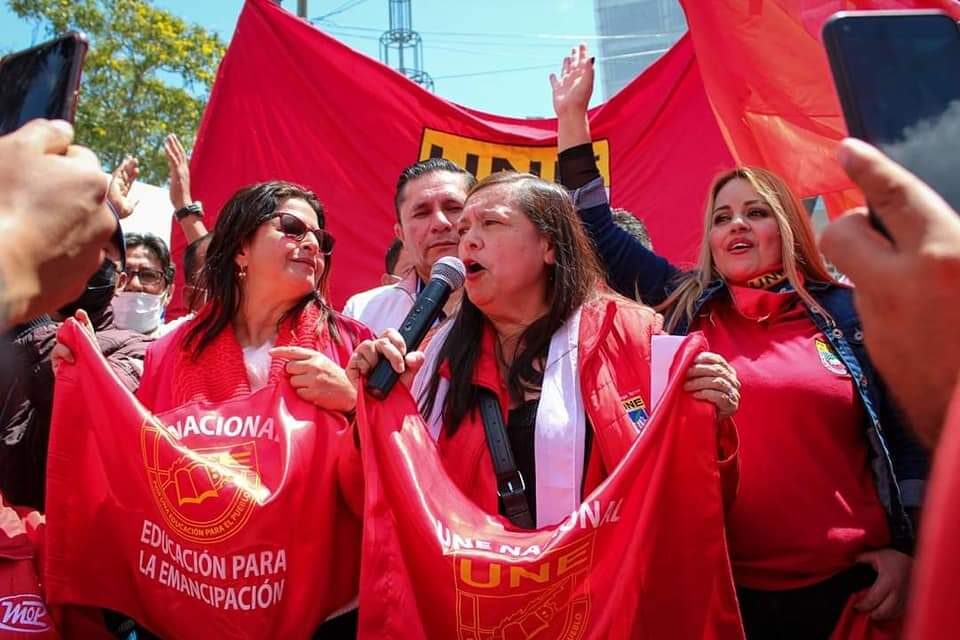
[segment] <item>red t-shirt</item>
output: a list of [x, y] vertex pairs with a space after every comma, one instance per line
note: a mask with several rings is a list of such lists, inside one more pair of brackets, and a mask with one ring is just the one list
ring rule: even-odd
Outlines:
[[796, 588], [819, 582], [853, 565], [859, 552], [889, 546], [889, 530], [885, 513], [879, 501], [870, 467], [863, 412], [847, 370], [809, 316], [797, 294], [731, 287], [732, 299], [715, 305], [708, 316], [697, 322], [714, 351], [724, 356], [736, 370], [742, 384], [740, 409], [734, 417], [740, 436], [740, 482], [738, 495], [728, 515], [728, 534], [735, 578], [740, 586], [769, 590]]

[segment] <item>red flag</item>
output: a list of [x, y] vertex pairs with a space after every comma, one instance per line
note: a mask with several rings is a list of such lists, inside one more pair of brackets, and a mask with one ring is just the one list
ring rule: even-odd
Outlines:
[[[338, 241], [332, 280], [333, 299], [338, 306], [353, 292], [378, 285], [385, 251], [393, 235], [395, 183], [403, 167], [436, 154], [451, 159], [482, 177], [503, 167], [536, 173], [548, 180], [555, 179], [556, 120], [512, 118], [482, 113], [445, 101], [392, 70], [352, 50], [268, 0], [247, 0], [226, 56], [222, 62], [198, 134], [191, 165], [195, 195], [204, 202], [211, 219], [234, 191], [251, 182], [277, 178], [298, 181], [314, 189], [327, 207], [329, 224]], [[699, 240], [706, 192], [711, 176], [733, 164], [705, 96], [690, 41], [683, 39], [669, 54], [611, 100], [590, 113], [597, 153], [614, 205], [627, 208], [645, 220], [658, 251], [676, 262], [693, 260]], [[174, 250], [183, 250], [182, 234], [174, 224]], [[544, 98], [551, 94], [545, 70], [542, 87]]]
[[737, 162], [765, 167], [784, 177], [801, 197], [829, 194], [827, 201], [832, 215], [840, 214], [846, 206], [863, 201], [861, 197], [834, 158], [835, 146], [847, 133], [821, 38], [821, 26], [836, 11], [860, 9], [942, 9], [960, 18], [960, 8], [955, 0], [732, 0], [682, 0], [706, 90], [724, 136]]
[[58, 337], [73, 350], [77, 365], [64, 365], [58, 373], [49, 453], [45, 573], [48, 603], [106, 607], [127, 614], [158, 635], [174, 638], [247, 637], [308, 637], [325, 618], [351, 600], [357, 593], [360, 525], [337, 493], [336, 455], [346, 422], [299, 399], [286, 382], [222, 404], [194, 403], [152, 417], [116, 379], [97, 349], [75, 321], [69, 320]]
[[[498, 516], [483, 512], [451, 483], [410, 394], [398, 387], [383, 403], [364, 397], [358, 411], [366, 491], [360, 606], [360, 638], [438, 638], [481, 640], [524, 638], [626, 638], [661, 639], [742, 638], [742, 633], [725, 542], [713, 410], [682, 392], [679, 378], [672, 383], [645, 431], [610, 477], [559, 525], [521, 532]], [[684, 371], [704, 343], [701, 337], [690, 337], [675, 369]]]
[[935, 640], [950, 635], [960, 628], [960, 588], [956, 579], [960, 573], [960, 472], [960, 385], [958, 383], [937, 446], [925, 508], [925, 515], [920, 534], [910, 599], [908, 603], [908, 637], [917, 640]]

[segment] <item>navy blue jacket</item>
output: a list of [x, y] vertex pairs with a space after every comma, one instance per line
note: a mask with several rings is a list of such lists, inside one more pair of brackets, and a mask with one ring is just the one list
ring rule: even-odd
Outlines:
[[[810, 317], [831, 344], [850, 374], [865, 412], [865, 435], [873, 453], [871, 464], [880, 501], [887, 512], [894, 547], [904, 552], [912, 552], [915, 531], [911, 516], [919, 509], [928, 472], [928, 457], [926, 451], [910, 434], [902, 415], [895, 406], [864, 347], [861, 324], [853, 304], [852, 289], [832, 283], [808, 282], [805, 286], [819, 306], [807, 308]], [[572, 192], [582, 223], [593, 241], [612, 287], [622, 294], [634, 298], [638, 296], [648, 305], [655, 306], [661, 303], [674, 288], [679, 269], [663, 258], [646, 249], [629, 233], [614, 224], [601, 177]], [[695, 305], [695, 316], [716, 297], [728, 295], [724, 282], [717, 279], [707, 287]], [[684, 318], [672, 332], [685, 335], [690, 328]]]

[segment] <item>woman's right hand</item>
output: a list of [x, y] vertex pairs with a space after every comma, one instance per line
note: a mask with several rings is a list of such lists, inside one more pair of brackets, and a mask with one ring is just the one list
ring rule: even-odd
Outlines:
[[364, 341], [359, 344], [351, 356], [346, 368], [347, 377], [358, 388], [360, 378], [369, 374], [383, 357], [388, 361], [394, 370], [400, 374], [400, 382], [410, 389], [414, 375], [424, 363], [424, 353], [417, 351], [407, 353], [405, 343], [399, 332], [394, 329], [386, 329], [377, 339]]

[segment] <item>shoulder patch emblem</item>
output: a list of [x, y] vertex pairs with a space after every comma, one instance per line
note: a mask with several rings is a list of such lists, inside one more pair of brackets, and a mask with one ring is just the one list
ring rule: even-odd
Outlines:
[[644, 426], [649, 419], [649, 415], [642, 397], [643, 396], [637, 395], [623, 400], [623, 407], [631, 421], [639, 427]]
[[849, 377], [849, 374], [842, 361], [827, 342], [818, 338], [815, 341], [815, 346], [821, 362], [827, 370], [835, 374]]

